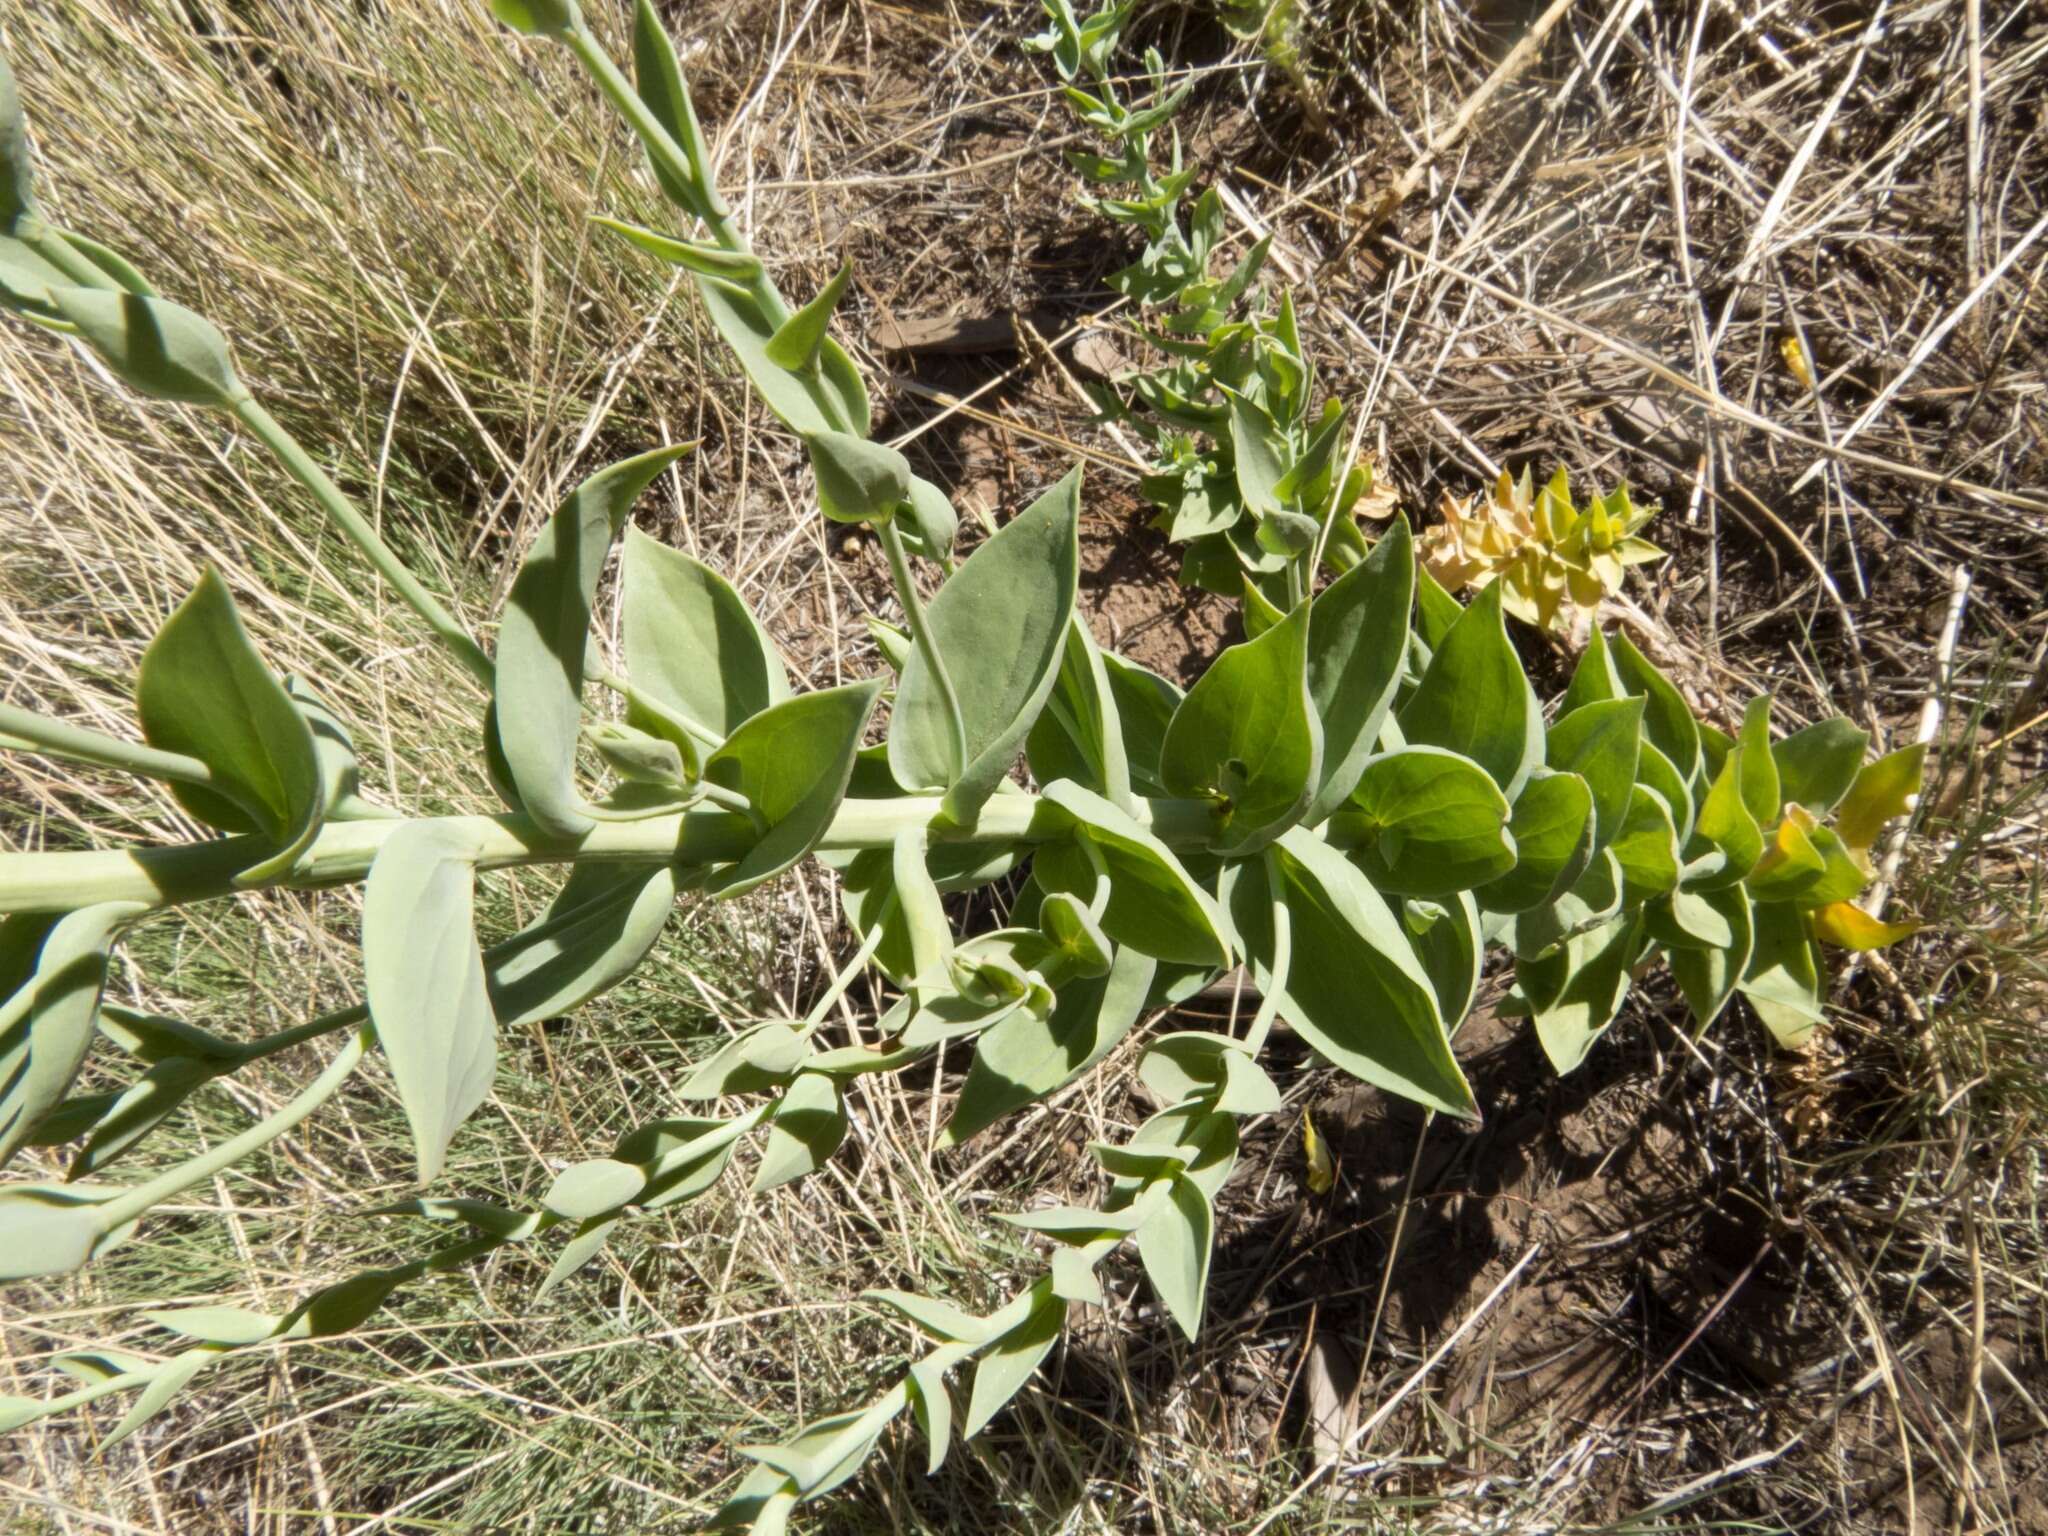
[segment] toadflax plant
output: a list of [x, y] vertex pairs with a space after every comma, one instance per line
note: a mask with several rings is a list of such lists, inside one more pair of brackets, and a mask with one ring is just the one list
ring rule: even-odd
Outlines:
[[[940, 1140], [955, 1145], [1091, 1070], [1137, 1032], [1136, 1073], [1163, 1108], [1123, 1141], [1096, 1145], [1102, 1200], [1005, 1216], [1045, 1242], [1043, 1271], [987, 1316], [908, 1292], [870, 1293], [910, 1339], [876, 1396], [740, 1452], [751, 1465], [714, 1523], [768, 1533], [854, 1475], [897, 1418], [914, 1418], [934, 1466], [1002, 1411], [1057, 1342], [1071, 1307], [1105, 1305], [1100, 1264], [1129, 1244], [1175, 1323], [1193, 1334], [1202, 1319], [1218, 1189], [1232, 1172], [1242, 1121], [1281, 1107], [1261, 1058], [1277, 1023], [1356, 1079], [1456, 1117], [1483, 1114], [1450, 1047], [1493, 947], [1512, 956], [1516, 998], [1561, 1072], [1578, 1064], [1649, 964], [1667, 958], [1701, 1030], [1741, 995], [1778, 1039], [1794, 1045], [1822, 1018], [1824, 944], [1871, 948], [1904, 934], [1857, 909], [1878, 829], [1910, 806], [1920, 749], [1867, 761], [1865, 733], [1834, 719], [1774, 740], [1761, 698], [1731, 737], [1704, 723], [1628, 641], [1597, 636], [1548, 719], [1506, 638], [1499, 582], [1464, 607], [1419, 576], [1402, 521], [1323, 584], [1342, 498], [1301, 496], [1324, 520], [1283, 548], [1283, 603], [1247, 589], [1249, 640], [1225, 651], [1187, 692], [1098, 645], [1076, 613], [1078, 474], [1069, 476], [958, 560], [948, 498], [871, 437], [863, 382], [828, 330], [844, 275], [792, 308], [738, 234], [719, 194], [674, 53], [649, 0], [637, 10], [629, 81], [567, 0], [497, 0], [501, 19], [568, 48], [636, 133], [677, 216], [670, 230], [613, 225], [641, 254], [682, 267], [762, 400], [808, 447], [823, 515], [872, 528], [886, 552], [909, 633], [895, 674], [799, 693], [770, 636], [719, 573], [629, 526], [635, 500], [681, 449], [660, 448], [606, 468], [571, 493], [526, 552], [488, 653], [382, 545], [365, 519], [256, 403], [219, 332], [97, 241], [46, 223], [36, 206], [13, 83], [0, 66], [0, 301], [23, 321], [69, 336], [140, 394], [228, 412], [252, 428], [489, 694], [477, 747], [509, 807], [498, 815], [403, 816], [374, 802], [342, 722], [307, 682], [271, 671], [210, 571], [155, 634], [133, 683], [139, 743], [7, 708], [0, 745], [162, 780], [205, 836], [165, 847], [0, 853], [0, 1153], [70, 1147], [69, 1177], [0, 1185], [0, 1279], [65, 1274], [151, 1232], [152, 1211], [292, 1131], [382, 1051], [413, 1131], [421, 1195], [371, 1213], [419, 1222], [418, 1256], [311, 1291], [281, 1316], [213, 1305], [148, 1312], [172, 1344], [157, 1358], [89, 1349], [56, 1360], [66, 1380], [43, 1397], [0, 1399], [0, 1426], [125, 1403], [109, 1439], [127, 1436], [202, 1372], [292, 1341], [349, 1334], [406, 1283], [521, 1245], [546, 1255], [550, 1290], [643, 1214], [697, 1198], [742, 1163], [761, 1192], [814, 1174], [842, 1141], [849, 1081], [922, 1063], [948, 1040], [972, 1046]], [[499, 1031], [569, 1012], [642, 962], [679, 897], [735, 898], [811, 858], [836, 871], [854, 944], [848, 963], [805, 1017], [748, 1020], [668, 1094], [672, 1107], [517, 1210], [436, 1190], [448, 1151], [490, 1085]], [[123, 933], [172, 910], [252, 891], [362, 884], [362, 1002], [252, 1041], [115, 1005], [101, 991]], [[206, 1084], [289, 1047], [326, 1039], [330, 1061], [286, 1105], [173, 1169], [124, 1182], [117, 1163]], [[568, 880], [537, 920], [508, 935], [477, 932], [473, 893], [494, 870], [563, 864]], [[1242, 1032], [1172, 1029], [1172, 1005], [1242, 964], [1258, 1002]], [[594, 594], [617, 545], [626, 675], [607, 671], [590, 639]], [[827, 1013], [871, 969], [891, 1000], [868, 1044], [835, 1038]], [[943, 895], [1016, 881], [1005, 927], [956, 932]], [[125, 1089], [75, 1095], [79, 1067], [93, 1051], [130, 1063]]]

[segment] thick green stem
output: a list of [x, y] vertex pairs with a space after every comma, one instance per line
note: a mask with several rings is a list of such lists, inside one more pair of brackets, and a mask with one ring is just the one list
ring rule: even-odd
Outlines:
[[0, 704], [0, 748], [27, 750], [129, 772], [154, 779], [186, 783], [224, 793], [207, 764], [198, 759], [128, 742], [10, 705]]
[[169, 1197], [207, 1179], [288, 1132], [333, 1096], [351, 1073], [374, 1040], [374, 1031], [365, 1023], [315, 1081], [279, 1111], [216, 1146], [200, 1156], [130, 1190], [96, 1210], [103, 1232], [114, 1231]]
[[245, 394], [232, 408], [237, 419], [277, 457], [291, 475], [310, 491], [326, 513], [487, 690], [493, 685], [493, 662], [460, 621], [456, 619], [384, 542], [360, 510], [267, 410], [251, 396]]
[[[246, 836], [152, 849], [0, 853], [0, 912], [66, 912], [104, 901], [138, 901], [161, 907], [226, 896], [242, 890], [234, 878], [274, 850], [263, 838]], [[555, 838], [518, 814], [439, 818], [477, 853], [481, 869], [589, 861], [707, 865], [734, 862], [751, 850], [759, 837], [745, 819], [722, 811], [699, 810], [597, 826], [581, 839]], [[1041, 816], [1038, 797], [1002, 794], [989, 800], [973, 828], [958, 828], [943, 819], [940, 796], [844, 801], [815, 848], [823, 852], [888, 848], [903, 826], [934, 827], [937, 839], [1002, 846], [1070, 838], [1073, 824], [1062, 815]], [[291, 888], [318, 888], [362, 880], [381, 845], [404, 820], [379, 820], [326, 824], [291, 876], [270, 884]], [[1165, 842], [1182, 846], [1206, 844], [1213, 830], [1209, 806], [1201, 800], [1135, 800], [1135, 816]]]
[[955, 776], [965, 770], [968, 760], [964, 718], [953, 681], [930, 630], [899, 531], [892, 520], [881, 523], [878, 530], [914, 645], [922, 654], [937, 684], [948, 715], [954, 759], [953, 768]]

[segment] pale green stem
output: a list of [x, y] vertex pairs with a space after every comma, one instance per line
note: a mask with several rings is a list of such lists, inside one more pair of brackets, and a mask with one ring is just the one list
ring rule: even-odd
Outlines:
[[[1267, 986], [1262, 995], [1260, 1005], [1244, 1043], [1248, 1054], [1256, 1057], [1267, 1039], [1276, 1019], [1280, 998], [1284, 990], [1291, 966], [1291, 923], [1287, 903], [1275, 900], [1271, 905], [1274, 945]], [[1276, 890], [1280, 889], [1280, 872], [1270, 844], [1263, 856], [1269, 887]]]
[[125, 741], [10, 705], [0, 704], [0, 748], [33, 751], [128, 772], [149, 778], [190, 784], [225, 794], [208, 765], [195, 758]]
[[814, 1030], [821, 1025], [827, 1014], [862, 971], [879, 947], [885, 935], [886, 925], [895, 910], [898, 898], [893, 888], [858, 950], [839, 971], [827, 991], [806, 1015], [802, 1025], [806, 1031]]
[[912, 575], [900, 533], [892, 519], [879, 524], [878, 530], [915, 647], [922, 653], [936, 683], [949, 720], [955, 775], [964, 771], [968, 763], [964, 718], [954, 684], [929, 628], [927, 618]]
[[493, 686], [494, 665], [480, 645], [388, 546], [353, 501], [331, 479], [288, 432], [259, 402], [245, 392], [231, 407], [236, 418], [273, 453], [291, 474], [312, 494], [332, 520], [487, 690]]
[[375, 1037], [374, 1032], [366, 1023], [311, 1084], [279, 1111], [216, 1146], [204, 1154], [130, 1190], [96, 1209], [102, 1232], [112, 1232], [169, 1197], [207, 1179], [290, 1131], [334, 1095], [358, 1064]]

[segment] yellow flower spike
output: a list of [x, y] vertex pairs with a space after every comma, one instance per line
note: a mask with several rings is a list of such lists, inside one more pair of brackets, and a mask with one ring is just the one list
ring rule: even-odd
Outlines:
[[1916, 921], [1889, 923], [1874, 917], [1848, 901], [1838, 901], [1818, 908], [1811, 914], [1814, 935], [1825, 943], [1855, 952], [1863, 952], [1886, 948], [1920, 931], [1925, 925]]

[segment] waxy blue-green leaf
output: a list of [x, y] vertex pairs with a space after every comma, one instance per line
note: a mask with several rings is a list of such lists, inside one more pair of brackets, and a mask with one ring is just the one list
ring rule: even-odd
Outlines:
[[773, 1020], [750, 1027], [739, 1034], [690, 1074], [677, 1093], [684, 1100], [711, 1099], [727, 1095], [760, 1092], [775, 1088], [799, 1071], [811, 1055], [809, 1042], [798, 1026], [787, 1021]]
[[1405, 902], [1404, 920], [1418, 959], [1435, 990], [1441, 1017], [1456, 1031], [1457, 1023], [1465, 1018], [1477, 994], [1483, 959], [1482, 929], [1478, 905], [1469, 891], [1462, 891], [1441, 903]]
[[1680, 874], [1679, 844], [1670, 813], [1662, 798], [1642, 785], [1633, 785], [1627, 815], [1610, 849], [1622, 871], [1625, 902], [1634, 907], [1676, 889]]
[[1631, 695], [1615, 663], [1612, 653], [1604, 634], [1596, 627], [1589, 632], [1585, 649], [1582, 653], [1557, 711], [1560, 719], [1590, 703], [1614, 701]]
[[1142, 1013], [1157, 967], [1152, 958], [1128, 947], [1118, 951], [1107, 975], [1070, 981], [1058, 989], [1051, 1015], [1042, 1017], [1025, 1010], [1014, 1011], [978, 1037], [966, 1081], [939, 1141], [942, 1146], [957, 1145], [1020, 1107], [1039, 1100], [1078, 1078], [1123, 1040]]
[[1821, 965], [1803, 913], [1788, 903], [1753, 903], [1750, 911], [1753, 935], [1751, 953], [1736, 988], [1750, 1003], [1779, 1046], [1792, 1050], [1803, 1049], [1824, 1018]]
[[1307, 686], [1322, 731], [1322, 758], [1317, 788], [1303, 819], [1307, 825], [1317, 825], [1344, 805], [1376, 749], [1381, 729], [1395, 700], [1408, 640], [1416, 566], [1406, 517], [1396, 518], [1365, 559], [1316, 596], [1312, 605], [1307, 655]]
[[[1279, 1013], [1324, 1057], [1365, 1082], [1462, 1118], [1477, 1119], [1477, 1103], [1452, 1053], [1433, 987], [1395, 913], [1356, 867], [1303, 829], [1295, 829], [1272, 846], [1279, 873], [1278, 890], [1269, 887], [1263, 868], [1251, 861], [1236, 868], [1229, 892], [1230, 910], [1262, 991], [1279, 991]], [[1285, 905], [1291, 940], [1286, 975], [1274, 976], [1276, 902]]]
[[1276, 489], [1289, 468], [1284, 440], [1265, 411], [1254, 402], [1233, 391], [1228, 393], [1229, 433], [1237, 483], [1245, 506], [1260, 515], [1282, 511], [1285, 506]]
[[488, 1095], [495, 1070], [496, 1030], [483, 962], [474, 931], [474, 850], [448, 822], [410, 821], [399, 825], [381, 845], [366, 880], [362, 925], [366, 1002], [414, 1136], [421, 1182], [430, 1182], [440, 1173], [454, 1132]]
[[1657, 794], [1669, 809], [1682, 849], [1690, 842], [1696, 825], [1697, 805], [1691, 786], [1679, 775], [1674, 765], [1653, 745], [1646, 740], [1639, 740], [1636, 773], [1637, 782]]
[[[4, 1164], [70, 1090], [92, 1042], [112, 947], [122, 925], [147, 909], [140, 903], [103, 903], [79, 909], [56, 920], [10, 917], [0, 938], [0, 981], [20, 978], [12, 993], [0, 1005], [0, 1164]], [[26, 964], [28, 953], [34, 953], [33, 970]]]
[[658, 449], [607, 467], [580, 484], [564, 501], [528, 549], [508, 596], [496, 646], [494, 697], [500, 742], [516, 791], [528, 814], [547, 832], [565, 838], [580, 837], [593, 826], [573, 776], [582, 715], [581, 698], [595, 592], [609, 553], [641, 492], [688, 447]]
[[74, 1185], [13, 1184], [0, 1189], [0, 1282], [72, 1273], [83, 1267], [103, 1245], [106, 1234], [97, 1207], [113, 1192]]
[[1322, 731], [1306, 681], [1311, 607], [1303, 604], [1258, 638], [1225, 650], [1193, 686], [1175, 712], [1162, 747], [1162, 775], [1170, 792], [1178, 796], [1211, 799], [1215, 808], [1214, 850], [1227, 856], [1257, 850], [1298, 822], [1321, 781]]
[[253, 1344], [272, 1337], [283, 1324], [282, 1318], [244, 1308], [229, 1306], [199, 1306], [185, 1308], [146, 1310], [142, 1315], [149, 1321], [182, 1337], [231, 1347]]
[[1736, 943], [1736, 930], [1727, 912], [1730, 904], [1720, 900], [1722, 892], [1694, 891], [1681, 888], [1647, 904], [1644, 910], [1646, 933], [1669, 950], [1690, 949], [1701, 950], [1726, 949]]
[[803, 434], [815, 475], [820, 509], [827, 518], [842, 523], [888, 523], [909, 500], [913, 475], [902, 452], [870, 439], [838, 431], [820, 430]]
[[676, 733], [671, 721], [681, 718], [701, 727], [713, 741], [724, 741], [747, 719], [792, 696], [786, 668], [778, 649], [735, 589], [710, 567], [629, 526], [621, 557], [623, 653], [634, 694], [653, 708], [628, 709], [628, 719], [642, 729], [670, 738]]
[[1613, 667], [1628, 693], [1645, 697], [1644, 728], [1650, 742], [1660, 750], [1684, 778], [1691, 782], [1701, 771], [1701, 749], [1699, 729], [1694, 715], [1681, 694], [1626, 636], [1617, 635], [1610, 647]]
[[1107, 974], [1115, 949], [1087, 904], [1068, 892], [1055, 892], [1044, 895], [1038, 914], [1038, 927], [1052, 944], [1058, 961], [1070, 976], [1091, 976]]
[[1639, 920], [1630, 913], [1571, 937], [1556, 951], [1539, 959], [1518, 959], [1515, 972], [1518, 992], [1530, 1011], [1544, 1052], [1560, 1076], [1574, 1070], [1617, 1016], [1630, 988], [1630, 970], [1640, 946]]
[[1489, 775], [1474, 762], [1438, 747], [1412, 746], [1368, 759], [1345, 810], [1332, 822], [1332, 834], [1380, 891], [1427, 898], [1472, 889], [1502, 876], [1516, 865], [1515, 845], [1506, 830], [1510, 815], [1509, 802]]
[[1065, 1319], [1067, 1303], [1054, 1295], [1045, 1281], [1033, 1290], [1030, 1310], [1022, 1321], [985, 1350], [976, 1364], [968, 1408], [960, 1430], [963, 1438], [972, 1438], [1023, 1388], [1057, 1340]]
[[1414, 628], [1416, 637], [1425, 652], [1431, 654], [1444, 643], [1450, 632], [1463, 617], [1467, 609], [1434, 578], [1425, 567], [1418, 567], [1416, 574]]
[[580, 22], [580, 13], [576, 0], [489, 0], [491, 12], [501, 23], [525, 35], [557, 35], [567, 32]]
[[1478, 891], [1479, 902], [1489, 911], [1508, 913], [1527, 911], [1555, 900], [1581, 877], [1595, 855], [1591, 791], [1585, 779], [1576, 774], [1536, 769], [1515, 801], [1508, 829], [1516, 847], [1516, 867]]
[[52, 296], [53, 291], [75, 286], [75, 279], [53, 264], [24, 242], [10, 235], [0, 234], [0, 309], [14, 309], [42, 320], [63, 323]]
[[170, 301], [134, 293], [96, 288], [68, 287], [48, 289], [49, 302], [119, 380], [149, 398], [226, 408], [248, 395], [233, 369], [226, 338], [204, 317]]
[[1779, 777], [1782, 803], [1802, 805], [1816, 817], [1828, 815], [1842, 800], [1854, 782], [1869, 745], [1869, 734], [1837, 715], [1796, 731], [1774, 744], [1771, 749]]
[[[1715, 891], [1692, 894], [1678, 893], [1674, 901], [1682, 898], [1709, 907], [1727, 932], [1726, 943], [1713, 947], [1673, 947], [1666, 949], [1671, 970], [1699, 1030], [1704, 1030], [1722, 1013], [1749, 965], [1753, 942], [1752, 905], [1739, 885]], [[1687, 929], [1696, 934], [1709, 925], [1695, 915], [1686, 922]]]
[[491, 948], [485, 955], [486, 979], [492, 1013], [507, 1028], [564, 1015], [613, 985], [635, 969], [657, 941], [676, 900], [680, 885], [674, 867], [579, 863], [566, 882], [539, 920]]
[[944, 811], [954, 821], [969, 825], [1011, 768], [1056, 681], [1075, 603], [1078, 577], [1079, 474], [1076, 470], [971, 553], [927, 606], [926, 623], [956, 690], [966, 741], [964, 766], [954, 756], [952, 727], [939, 685], [921, 648], [913, 652], [897, 693], [888, 736], [888, 763], [898, 783], [908, 791], [945, 790]]
[[767, 827], [759, 841], [740, 861], [711, 875], [706, 888], [722, 896], [738, 895], [783, 872], [808, 854], [829, 826], [846, 790], [865, 726], [879, 695], [881, 682], [877, 679], [795, 696], [748, 719], [704, 765], [706, 779], [745, 796]]
[[113, 1099], [89, 1126], [60, 1139], [70, 1140], [81, 1134], [90, 1137], [73, 1162], [67, 1175], [74, 1180], [98, 1172], [160, 1125], [195, 1091], [228, 1069], [228, 1063], [185, 1057], [171, 1057], [154, 1063], [146, 1073]]
[[1148, 1277], [1168, 1312], [1191, 1340], [1197, 1336], [1202, 1318], [1213, 1246], [1214, 1216], [1208, 1197], [1194, 1180], [1174, 1176], [1166, 1199], [1156, 1206], [1135, 1234], [1135, 1243]]
[[585, 1221], [611, 1211], [635, 1199], [646, 1185], [646, 1171], [639, 1166], [610, 1159], [594, 1159], [570, 1165], [557, 1174], [541, 1203], [549, 1210], [570, 1220]]
[[[1043, 789], [1041, 817], [1074, 826], [1077, 839], [1086, 836], [1101, 859], [1110, 883], [1108, 905], [1099, 917], [1107, 937], [1162, 961], [1202, 965], [1228, 964], [1229, 946], [1213, 902], [1161, 840], [1105, 799], [1070, 781], [1056, 781]], [[1033, 872], [1042, 890], [1068, 892], [1092, 904], [1098, 875], [1086, 851], [1076, 841], [1043, 843], [1034, 855]]]
[[851, 263], [843, 264], [812, 300], [794, 313], [780, 326], [764, 347], [764, 356], [775, 365], [796, 373], [808, 374], [818, 370], [821, 349], [828, 336], [829, 324], [851, 276]]
[[1034, 778], [1042, 784], [1065, 778], [1083, 785], [1127, 811], [1131, 810], [1131, 777], [1122, 719], [1105, 659], [1081, 615], [1072, 616], [1055, 687], [1027, 737], [1026, 754]]
[[1192, 1099], [1212, 1099], [1217, 1111], [1245, 1116], [1275, 1112], [1282, 1106], [1278, 1089], [1239, 1041], [1226, 1036], [1197, 1032], [1184, 1032], [1153, 1038], [1139, 1064], [1139, 1078], [1159, 1102], [1173, 1107]]
[[813, 1173], [834, 1153], [846, 1133], [847, 1123], [837, 1082], [831, 1076], [805, 1071], [796, 1077], [777, 1105], [752, 1190], [758, 1194]]
[[319, 758], [310, 726], [280, 682], [257, 653], [218, 574], [208, 566], [194, 590], [162, 626], [142, 657], [135, 698], [145, 740], [152, 746], [205, 761], [219, 790], [179, 783], [171, 789], [183, 807], [200, 820], [229, 831], [257, 831], [277, 846], [276, 851], [240, 876], [251, 883], [284, 874], [317, 833], [325, 802]]
[[990, 1337], [991, 1331], [985, 1319], [972, 1315], [945, 1301], [921, 1294], [888, 1289], [874, 1289], [861, 1292], [862, 1299], [879, 1303], [940, 1341], [978, 1345]]
[[667, 199], [701, 217], [719, 217], [730, 211], [717, 190], [707, 147], [674, 49], [653, 0], [636, 0], [633, 34], [634, 88], [669, 138], [683, 153], [685, 165], [673, 166], [665, 156], [650, 154], [649, 163]]
[[1501, 586], [1496, 582], [1483, 589], [1435, 648], [1427, 671], [1398, 714], [1400, 729], [1409, 744], [1438, 746], [1472, 759], [1489, 773], [1512, 801], [1543, 754], [1542, 720], [1519, 659], [1506, 633], [1501, 611]]
[[775, 415], [798, 434], [827, 431], [864, 435], [870, 428], [869, 401], [860, 375], [838, 342], [827, 336], [820, 346], [817, 371], [797, 374], [772, 362], [765, 351], [778, 328], [755, 293], [718, 278], [697, 276], [698, 291], [716, 328], [740, 362], [749, 380]]
[[910, 480], [910, 495], [899, 513], [896, 526], [910, 550], [936, 562], [950, 562], [958, 531], [958, 513], [942, 488], [930, 481], [913, 473]]
[[1634, 696], [1585, 705], [1558, 719], [1546, 736], [1546, 765], [1555, 771], [1576, 773], [1585, 780], [1593, 796], [1594, 852], [1605, 847], [1619, 836], [1630, 810], [1631, 792], [1637, 781], [1644, 701]]

